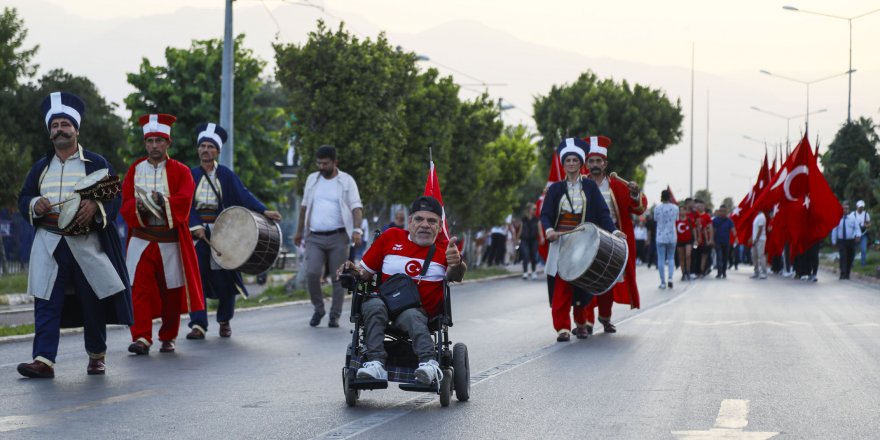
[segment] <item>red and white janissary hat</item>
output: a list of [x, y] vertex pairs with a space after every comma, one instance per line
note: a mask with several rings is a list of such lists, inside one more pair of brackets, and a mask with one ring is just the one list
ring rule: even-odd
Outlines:
[[607, 159], [607, 151], [611, 144], [610, 138], [603, 136], [589, 136], [582, 139], [589, 145], [589, 149], [587, 152], [587, 157], [597, 155]]
[[171, 126], [176, 120], [175, 116], [168, 114], [148, 114], [139, 118], [139, 122], [142, 126], [144, 135], [144, 139], [157, 136], [170, 140]]

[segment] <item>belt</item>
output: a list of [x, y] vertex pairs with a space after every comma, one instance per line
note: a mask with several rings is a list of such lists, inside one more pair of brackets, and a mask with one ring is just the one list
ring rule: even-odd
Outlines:
[[179, 242], [178, 233], [176, 228], [168, 229], [164, 227], [147, 227], [143, 228], [133, 228], [131, 231], [131, 235], [148, 241], [162, 243], [168, 243]]
[[339, 233], [346, 232], [346, 229], [343, 227], [335, 230], [325, 231], [310, 231], [310, 235], [311, 234], [326, 236], [333, 235]]

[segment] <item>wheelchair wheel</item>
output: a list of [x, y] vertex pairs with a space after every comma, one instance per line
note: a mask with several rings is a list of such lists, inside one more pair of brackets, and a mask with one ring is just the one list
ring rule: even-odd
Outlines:
[[443, 370], [443, 377], [440, 383], [440, 402], [442, 407], [446, 407], [450, 404], [452, 392], [452, 380], [454, 375], [453, 370], [448, 368]]
[[456, 343], [453, 347], [453, 363], [454, 373], [453, 378], [454, 380], [453, 385], [457, 400], [463, 402], [469, 400], [470, 376], [468, 352], [467, 346], [463, 343]]
[[352, 389], [349, 385], [349, 377], [350, 375], [347, 367], [343, 367], [342, 372], [342, 379], [343, 385], [346, 404], [350, 407], [355, 406], [359, 398], [360, 390], [356, 389]]

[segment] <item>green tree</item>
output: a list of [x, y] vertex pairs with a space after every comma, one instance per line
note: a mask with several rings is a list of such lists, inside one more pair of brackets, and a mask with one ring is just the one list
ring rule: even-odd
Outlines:
[[[622, 177], [632, 179], [637, 169], [649, 156], [664, 151], [668, 146], [680, 141], [682, 116], [680, 101], [671, 102], [662, 90], [649, 88], [638, 84], [632, 86], [625, 80], [617, 84], [611, 79], [599, 80], [596, 74], [588, 71], [580, 75], [574, 83], [561, 86], [553, 86], [546, 96], [537, 96], [534, 102], [534, 112], [537, 128], [548, 147], [556, 147], [564, 137], [583, 137], [587, 135], [606, 135], [612, 140], [612, 146], [609, 150], [609, 170], [617, 171]], [[548, 163], [553, 149], [543, 148], [544, 160]]]
[[28, 49], [23, 48], [27, 33], [23, 19], [18, 18], [17, 9], [5, 7], [0, 18], [0, 91], [6, 91], [18, 85], [21, 79], [31, 77], [36, 71], [37, 65], [31, 64], [31, 60], [38, 50], [38, 45]]
[[[222, 67], [222, 41], [218, 39], [194, 40], [188, 49], [165, 48], [165, 66], [155, 66], [144, 58], [138, 72], [128, 74], [128, 82], [138, 90], [125, 98], [126, 107], [131, 111], [129, 141], [122, 154], [129, 160], [144, 155], [143, 133], [137, 121], [142, 115], [150, 113], [170, 113], [178, 118], [172, 129], [172, 146], [169, 152], [174, 158], [192, 166], [198, 165], [196, 127], [203, 122], [219, 122], [220, 101], [221, 97], [220, 82]], [[279, 173], [273, 162], [284, 156], [287, 146], [280, 129], [286, 120], [282, 107], [258, 105], [261, 103], [276, 103], [266, 94], [278, 89], [266, 88], [266, 81], [260, 78], [266, 62], [256, 58], [250, 50], [243, 48], [243, 34], [235, 38], [234, 89], [234, 160], [235, 170], [245, 185], [259, 198], [265, 202], [280, 201], [288, 188], [277, 180]]]
[[416, 86], [415, 54], [397, 50], [390, 45], [384, 34], [379, 34], [375, 41], [368, 38], [362, 40], [346, 31], [342, 23], [336, 31], [329, 30], [320, 20], [305, 44], [276, 44], [276, 77], [289, 95], [289, 112], [295, 115], [299, 122], [294, 128], [298, 137], [298, 148], [303, 166], [296, 183], [297, 192], [301, 191], [306, 176], [315, 169], [314, 152], [323, 144], [335, 145], [339, 154], [339, 168], [356, 177], [362, 199], [368, 202], [385, 198], [392, 192], [394, 177], [400, 175], [401, 165], [400, 153], [406, 148], [407, 132], [404, 118], [405, 102]]
[[[461, 228], [473, 228], [494, 220], [509, 213], [509, 206], [500, 212], [494, 212], [481, 205], [484, 193], [493, 190], [492, 185], [497, 183], [484, 170], [494, 159], [487, 148], [489, 143], [497, 139], [501, 134], [504, 127], [500, 119], [500, 112], [495, 102], [485, 93], [473, 100], [461, 103], [451, 146], [450, 162], [447, 169], [451, 178], [443, 182], [444, 200], [454, 200], [455, 204], [447, 209]], [[514, 187], [519, 187], [525, 179], [526, 174], [520, 174]]]
[[[862, 117], [856, 122], [843, 125], [836, 135], [834, 140], [821, 158], [825, 176], [834, 192], [842, 199], [864, 200], [871, 206], [875, 206], [880, 199], [875, 198], [872, 190], [871, 179], [880, 173], [880, 156], [877, 151], [880, 141], [873, 121], [869, 118]], [[860, 161], [865, 161], [867, 168], [860, 169]]]
[[482, 224], [500, 224], [506, 215], [513, 213], [518, 214], [520, 210], [517, 201], [518, 189], [523, 183], [524, 176], [528, 176], [536, 166], [537, 155], [535, 150], [535, 146], [531, 143], [529, 134], [524, 126], [520, 125], [513, 127], [506, 127], [501, 135], [495, 140], [486, 145], [486, 159], [480, 164], [478, 176], [480, 187], [485, 189], [476, 195], [476, 202], [480, 209], [477, 216], [474, 220]]
[[29, 164], [21, 159], [28, 156], [28, 152], [18, 144], [9, 140], [9, 139], [0, 133], [0, 167], [3, 171], [0, 176], [0, 207], [11, 207], [16, 206], [18, 194], [23, 185], [24, 179], [29, 168]]

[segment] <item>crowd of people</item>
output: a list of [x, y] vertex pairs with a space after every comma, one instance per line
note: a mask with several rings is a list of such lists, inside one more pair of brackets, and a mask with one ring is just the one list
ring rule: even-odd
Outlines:
[[[82, 147], [78, 141], [86, 105], [72, 93], [56, 92], [45, 98], [42, 109], [52, 149], [31, 167], [20, 192], [18, 209], [35, 229], [28, 274], [28, 293], [35, 297], [35, 333], [31, 362], [18, 364], [18, 373], [31, 378], [53, 378], [61, 327], [83, 327], [89, 374], [105, 374], [106, 324], [129, 325], [132, 341], [127, 350], [136, 355], [148, 355], [153, 345], [153, 319], [161, 318], [158, 339], [161, 353], [175, 353], [181, 314], [190, 314], [188, 340], [204, 340], [209, 329], [206, 298], [218, 299], [217, 319], [219, 337], [231, 338], [236, 295], [248, 295], [239, 272], [218, 266], [212, 256], [214, 223], [225, 208], [242, 207], [276, 222], [282, 218], [252, 195], [233, 171], [215, 162], [228, 136], [222, 127], [209, 121], [199, 126], [195, 135], [200, 163], [192, 168], [168, 156], [173, 115], [157, 113], [140, 117], [146, 156], [131, 164], [117, 193], [99, 197], [82, 197], [85, 177], [103, 173], [100, 183], [119, 179], [108, 162], [101, 156]], [[609, 137], [564, 138], [555, 152], [564, 175], [549, 180], [539, 203], [527, 205], [520, 216], [509, 215], [504, 224], [479, 231], [475, 237], [475, 264], [500, 265], [521, 262], [523, 279], [535, 280], [543, 262], [554, 331], [559, 342], [590, 337], [597, 319], [607, 334], [617, 332], [611, 316], [614, 303], [640, 308], [636, 264], [658, 265], [661, 289], [673, 289], [675, 267], [680, 267], [682, 282], [707, 277], [715, 267], [715, 278], [726, 279], [728, 268], [752, 263], [755, 279], [767, 279], [766, 247], [770, 212], [759, 212], [749, 225], [751, 233], [743, 244], [725, 205], [711, 212], [703, 200], [687, 198], [680, 206], [666, 189], [651, 212], [639, 185], [608, 172]], [[418, 281], [419, 304], [395, 316], [382, 301], [365, 301], [368, 359], [357, 377], [385, 378], [381, 337], [389, 319], [409, 333], [421, 362], [415, 376], [429, 384], [442, 376], [430, 346], [426, 323], [438, 310], [438, 281], [461, 281], [467, 268], [455, 237], [448, 236], [442, 204], [431, 196], [418, 197], [407, 212], [399, 210], [376, 241], [368, 249], [363, 206], [355, 179], [337, 167], [337, 150], [326, 144], [316, 150], [316, 171], [306, 178], [294, 242], [304, 248], [306, 285], [314, 308], [310, 326], [317, 327], [328, 313], [321, 285], [326, 276], [352, 270], [360, 279], [402, 277]], [[627, 257], [619, 262], [619, 275], [603, 291], [589, 292], [580, 284], [557, 276], [561, 261], [572, 257], [560, 253], [560, 236], [581, 231], [582, 224], [591, 222], [627, 249]], [[830, 237], [840, 251], [840, 279], [848, 279], [857, 249], [865, 259], [869, 217], [861, 200], [852, 213], [844, 201], [844, 215]], [[796, 258], [771, 258], [770, 270], [816, 282], [819, 244]], [[339, 328], [345, 290], [338, 276], [332, 278], [328, 327]], [[125, 251], [114, 224], [119, 214], [127, 226]]]

